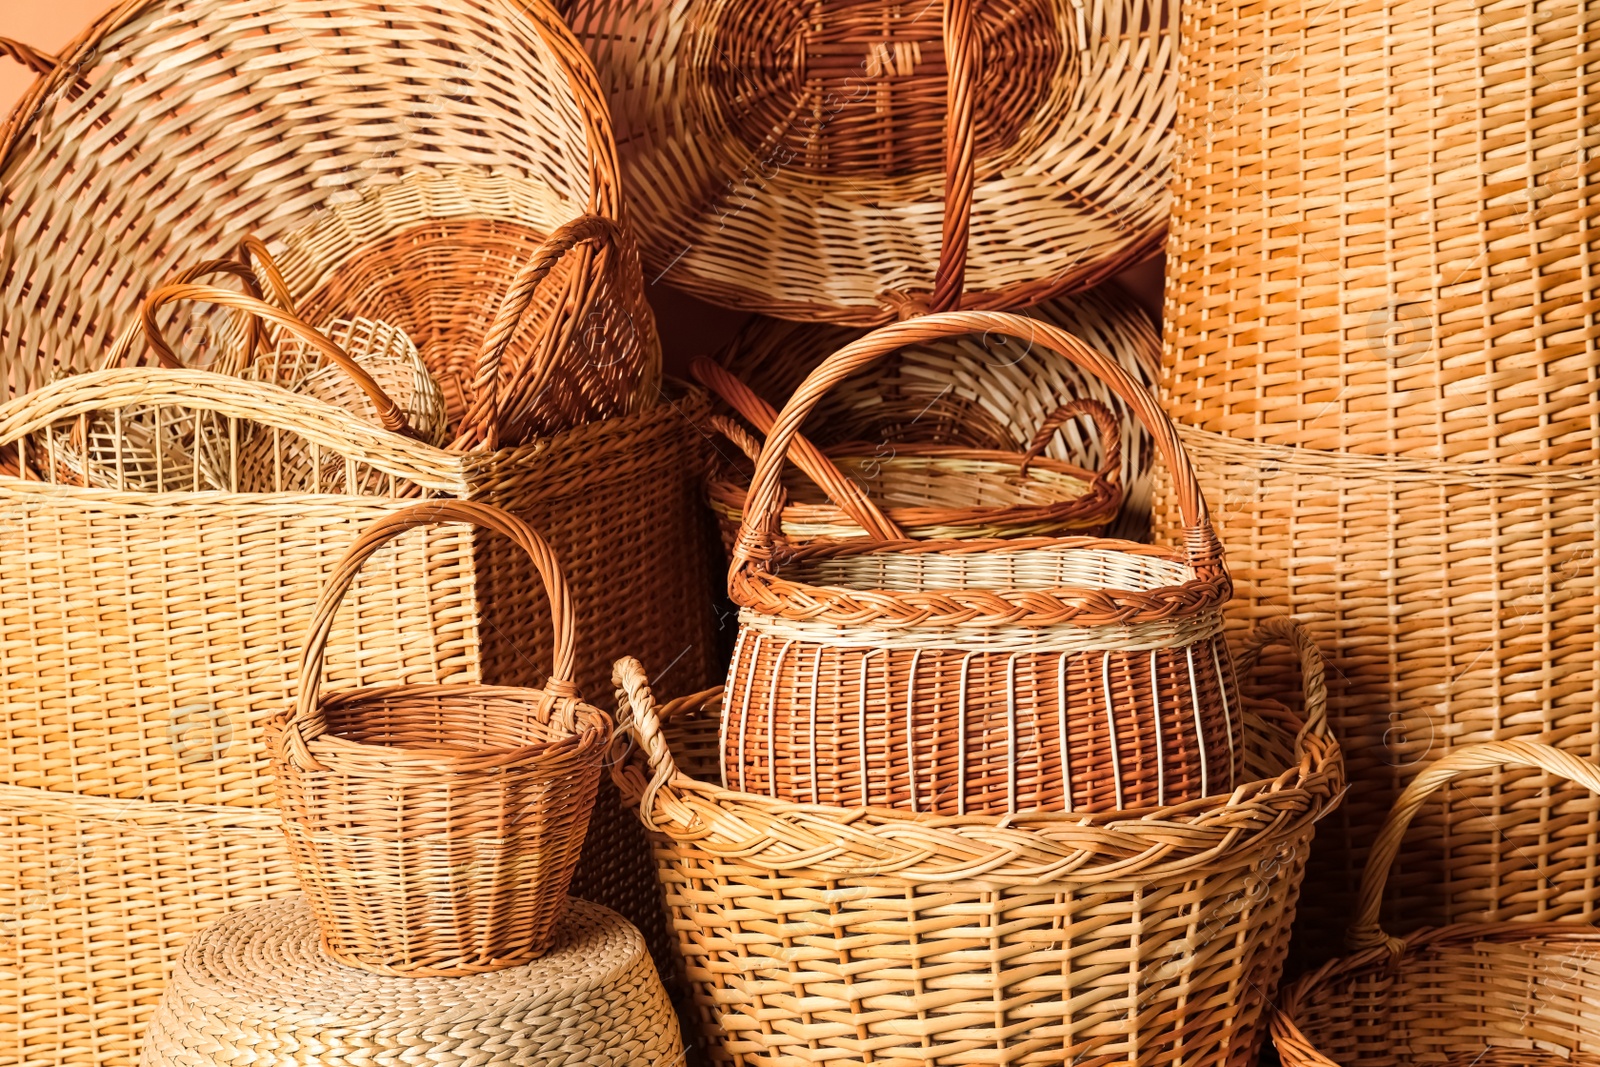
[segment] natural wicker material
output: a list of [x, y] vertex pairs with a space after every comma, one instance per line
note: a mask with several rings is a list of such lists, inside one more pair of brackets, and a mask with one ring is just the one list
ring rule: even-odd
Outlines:
[[[0, 130], [0, 369], [13, 396], [67, 371], [91, 368], [130, 320], [151, 281], [200, 260], [238, 233], [254, 233], [276, 249], [288, 234], [324, 225], [333, 248], [353, 218], [368, 224], [353, 248], [439, 216], [493, 218], [529, 226], [541, 237], [586, 211], [614, 218], [620, 210], [610, 121], [589, 60], [544, 0], [382, 0], [354, 9], [338, 0], [282, 0], [267, 17], [252, 0], [121, 0], [61, 52], [59, 67], [31, 88]], [[429, 332], [381, 309], [312, 306], [314, 324], [357, 316], [383, 319], [408, 331], [430, 357]], [[285, 257], [283, 267], [296, 294], [308, 295], [343, 259]], [[494, 306], [479, 294], [485, 318]]]
[[[0, 452], [22, 441], [26, 469], [49, 472], [48, 449], [90, 415], [133, 409], [191, 420], [196, 412], [275, 429], [285, 442], [316, 442], [328, 466], [366, 463], [390, 475], [385, 497], [111, 491], [0, 477], [0, 562], [14, 593], [0, 601], [0, 671], [6, 678], [6, 743], [0, 746], [0, 785], [19, 787], [3, 799], [7, 876], [0, 880], [0, 915], [12, 917], [0, 945], [0, 1063], [127, 1067], [181, 940], [225, 909], [295, 886], [282, 838], [269, 821], [271, 790], [260, 724], [292, 699], [295, 662], [323, 579], [363, 525], [404, 505], [403, 492], [488, 500], [543, 528], [563, 563], [586, 642], [577, 657], [578, 684], [592, 691], [609, 679], [609, 659], [637, 649], [687, 687], [705, 683], [715, 648], [697, 527], [700, 395], [508, 449], [462, 455], [428, 447], [313, 399], [212, 373], [120, 368], [74, 376], [0, 407]], [[357, 583], [359, 597], [332, 632], [330, 686], [397, 681], [538, 685], [551, 639], [548, 607], [525, 554], [500, 536], [449, 528], [410, 533]], [[626, 907], [665, 950], [661, 907], [642, 830], [606, 782], [590, 825], [588, 863], [581, 864], [572, 890]]]
[[1251, 1065], [1264, 1033], [1262, 1016], [1278, 978], [1313, 822], [1336, 800], [1342, 776], [1321, 715], [1320, 661], [1303, 635], [1278, 622], [1268, 632], [1297, 642], [1305, 667], [1307, 722], [1264, 705], [1246, 757], [1250, 782], [1226, 798], [1172, 808], [1082, 816], [944, 817], [794, 804], [732, 791], [684, 776], [674, 763], [678, 752], [705, 751], [705, 741], [678, 749], [678, 739], [717, 730], [718, 711], [700, 709], [705, 693], [658, 712], [636, 662], [619, 662], [619, 729], [625, 725], [636, 748], [614, 773], [650, 830], [704, 1037], [716, 1062], [728, 1065], [803, 1063], [1103, 1063]]
[[[1052, 411], [1077, 398], [1096, 399], [1120, 415], [1122, 514], [1114, 527], [1117, 536], [1137, 537], [1148, 526], [1152, 448], [1146, 431], [1104, 384], [1040, 345], [1011, 343], [1005, 336], [943, 338], [906, 348], [864, 374], [853, 376], [820, 401], [805, 431], [821, 447], [853, 442], [874, 442], [876, 454], [909, 442], [1001, 451], [1025, 450]], [[859, 328], [805, 324], [754, 318], [716, 358], [770, 404], [781, 405], [823, 358], [863, 335]], [[1025, 312], [1065, 330], [1116, 361], [1140, 384], [1153, 390], [1159, 371], [1160, 342], [1146, 314], [1118, 284], [1107, 283], [1075, 296], [1052, 300]], [[1064, 422], [1043, 453], [1047, 458], [1094, 470], [1106, 466], [1099, 442], [1083, 422]]]
[[192, 941], [154, 1019], [140, 1059], [141, 1067], [211, 1067], [248, 1063], [258, 1067], [303, 1067], [307, 1064], [426, 1063], [440, 1067], [579, 1067], [670, 1066], [681, 1062], [683, 1051], [677, 1019], [637, 931], [612, 911], [575, 899], [566, 910], [549, 955], [529, 965], [489, 975], [450, 979], [387, 978], [341, 966], [319, 951], [317, 930], [305, 901], [291, 900], [252, 908], [222, 920]]
[[[1121, 460], [1116, 416], [1096, 400], [1070, 400], [1047, 418], [1024, 453], [933, 445], [894, 444], [888, 447], [859, 446], [828, 457], [803, 436], [797, 436], [790, 453], [807, 478], [785, 481], [781, 533], [791, 544], [821, 537], [881, 536], [942, 539], [1031, 535], [1096, 534], [1118, 513]], [[750, 465], [719, 462], [724, 450], [717, 446], [707, 480], [707, 493], [730, 552], [742, 521], [745, 490], [750, 480]], [[1088, 416], [1101, 432], [1104, 465], [1098, 474], [1039, 457], [1063, 424], [1078, 415]], [[702, 358], [691, 366], [696, 379], [763, 433], [770, 429], [778, 413], [728, 371]], [[716, 416], [706, 425], [754, 462], [761, 446], [741, 425]], [[889, 528], [879, 530], [873, 513], [858, 505], [860, 493], [876, 503]]]
[[1599, 262], [1591, 71], [1600, 58], [1595, 12], [1584, 6], [1552, 2], [1494, 5], [1468, 0], [1356, 8], [1306, 0], [1226, 0], [1183, 4], [1173, 217], [1167, 272], [1167, 393], [1174, 420], [1242, 440], [1438, 461], [1578, 465], [1600, 463], [1600, 334], [1590, 322], [1600, 303], [1589, 281]]
[[[1189, 460], [1155, 400], [1112, 361], [1048, 324], [1003, 314], [963, 312], [929, 316], [878, 330], [829, 357], [794, 393], [773, 427], [755, 471], [730, 572], [730, 597], [741, 607], [739, 636], [729, 674], [723, 744], [725, 784], [789, 800], [888, 806], [956, 814], [1046, 809], [1091, 811], [1174, 802], [1231, 791], [1243, 741], [1239, 697], [1220, 628], [1230, 585]], [[1033, 340], [1105, 381], [1143, 423], [1182, 490], [1186, 526], [1182, 551], [1089, 538], [816, 541], [798, 546], [776, 542], [781, 467], [799, 426], [830, 387], [902, 346], [974, 331]]]
[[1356, 954], [1332, 962], [1298, 980], [1286, 993], [1271, 1029], [1284, 1067], [1397, 1067], [1415, 1064], [1496, 1064], [1508, 1067], [1567, 1064], [1589, 1067], [1600, 1062], [1600, 1030], [1593, 1007], [1600, 984], [1600, 931], [1570, 924], [1518, 922], [1456, 925], [1428, 930], [1403, 939], [1388, 936], [1378, 924], [1387, 873], [1402, 847], [1406, 827], [1428, 799], [1460, 773], [1515, 768], [1536, 769], [1600, 792], [1600, 767], [1549, 746], [1507, 740], [1453, 751], [1418, 775], [1395, 806], [1368, 861], [1363, 881], [1360, 909], [1347, 937]]
[[[1365, 852], [1393, 801], [1417, 771], [1457, 747], [1495, 740], [1547, 741], [1585, 758], [1600, 758], [1600, 723], [1593, 706], [1600, 679], [1600, 559], [1595, 552], [1595, 517], [1600, 511], [1600, 480], [1586, 472], [1410, 462], [1233, 441], [1196, 429], [1182, 433], [1227, 551], [1236, 594], [1230, 620], [1285, 615], [1299, 617], [1329, 652], [1329, 722], [1347, 753], [1353, 790], [1345, 805], [1320, 827], [1302, 907], [1309, 935], [1337, 931], [1350, 914]], [[1600, 858], [1586, 844], [1600, 822], [1600, 798], [1536, 773], [1518, 770], [1461, 779], [1412, 829], [1391, 876], [1384, 918], [1397, 931], [1461, 921], [1600, 919]], [[1175, 532], [1182, 522], [1169, 502], [1156, 512], [1156, 534]]]
[[1019, 307], [1104, 278], [1157, 247], [1165, 232], [1171, 107], [1177, 84], [1174, 0], [1129, 0], [1093, 5], [1047, 0], [988, 5], [964, 0], [911, 4], [875, 0], [560, 0], [577, 36], [591, 52], [608, 92], [649, 275], [716, 302], [798, 319], [877, 324], [917, 307]]
[[[443, 499], [417, 505], [373, 524], [356, 540], [321, 593], [302, 656], [300, 685], [293, 710], [272, 718], [266, 727], [278, 802], [291, 855], [322, 933], [323, 947], [335, 960], [378, 973], [442, 977], [484, 973], [525, 963], [548, 950], [583, 843], [612, 724], [602, 711], [581, 702], [572, 681], [575, 642], [573, 609], [563, 576], [548, 545], [529, 525], [496, 507]], [[418, 526], [459, 521], [501, 533], [529, 556], [544, 586], [555, 618], [555, 663], [542, 689], [467, 684], [367, 687], [322, 697], [322, 664], [332, 620], [362, 565], [396, 536]]]

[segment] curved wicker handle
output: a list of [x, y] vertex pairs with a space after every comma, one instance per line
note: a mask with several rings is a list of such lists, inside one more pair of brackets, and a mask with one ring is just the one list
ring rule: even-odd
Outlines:
[[[676, 699], [659, 711], [642, 665], [634, 657], [623, 657], [614, 664], [613, 681], [616, 691], [615, 730], [613, 744], [620, 745], [631, 739], [644, 756], [646, 784], [635, 812], [647, 828], [655, 830], [654, 812], [657, 794], [670, 781], [680, 773], [664, 734], [663, 723], [677, 708], [702, 705], [722, 690], [718, 687]], [[633, 788], [627, 780], [628, 760], [614, 758], [609, 761], [610, 773], [624, 796], [631, 798]]]
[[759, 459], [762, 443], [742, 425], [732, 418], [714, 413], [705, 417], [703, 421], [704, 428], [719, 434], [728, 440], [752, 461]]
[[237, 252], [239, 261], [251, 270], [250, 276], [252, 280], [265, 279], [265, 288], [273, 303], [291, 314], [299, 316], [290, 288], [278, 265], [264, 243], [252, 233], [241, 239]]
[[963, 292], [975, 181], [975, 141], [973, 107], [979, 46], [971, 0], [944, 0], [943, 32], [947, 74], [947, 99], [945, 141], [945, 177], [941, 249], [929, 311], [934, 313], [958, 309]]
[[875, 330], [826, 358], [798, 387], [778, 417], [757, 465], [746, 503], [745, 520], [733, 553], [733, 572], [769, 555], [775, 539], [781, 468], [798, 429], [824, 394], [837, 384], [901, 347], [975, 332], [997, 334], [1050, 347], [1078, 367], [1098, 377], [1131, 410], [1148, 432], [1167, 466], [1185, 530], [1184, 550], [1188, 561], [1194, 568], [1224, 570], [1220, 545], [1211, 524], [1197, 477], [1174, 427], [1152, 395], [1138, 383], [1118, 363], [1059, 328], [1040, 320], [999, 312], [955, 311], [903, 321]]
[[[257, 277], [247, 264], [233, 259], [215, 259], [196, 264], [184, 269], [169, 277], [163, 285], [190, 284], [207, 275], [220, 273], [232, 275], [241, 279], [249, 295], [259, 299], [263, 295]], [[109, 348], [98, 369], [104, 370], [123, 365], [140, 337], [147, 335], [148, 327], [142, 313], [140, 320], [128, 325]], [[253, 314], [241, 311], [241, 316], [245, 322], [245, 361], [253, 359], [260, 342], [260, 320]], [[165, 353], [158, 349], [158, 359], [161, 365], [170, 369], [181, 369], [183, 365], [169, 349]]]
[[39, 75], [47, 75], [53, 72], [59, 64], [57, 57], [11, 38], [0, 37], [0, 55], [4, 55], [27, 67]]
[[[299, 766], [316, 771], [323, 768], [306, 747], [323, 733], [325, 725], [318, 711], [327, 643], [336, 613], [364, 563], [389, 540], [415, 527], [445, 523], [466, 523], [504, 534], [530, 557], [543, 583], [551, 609], [554, 662], [543, 690], [570, 727], [579, 694], [572, 680], [575, 660], [574, 611], [562, 572], [550, 546], [525, 521], [495, 506], [463, 500], [443, 499], [414, 505], [368, 525], [336, 567], [319, 596], [300, 663], [300, 683], [294, 711], [285, 724], [286, 755]], [[549, 704], [541, 704], [540, 712], [550, 714]]]
[[[793, 446], [795, 464], [838, 506], [871, 537], [878, 540], [898, 540], [906, 535], [883, 513], [858, 484], [849, 478], [818, 448], [803, 435], [796, 433]], [[738, 377], [710, 359], [699, 357], [690, 365], [691, 376], [724, 401], [763, 434], [770, 433], [777, 412]]]
[[1121, 438], [1119, 421], [1107, 406], [1091, 398], [1080, 398], [1063, 404], [1042, 423], [1024, 454], [1018, 473], [1025, 475], [1030, 464], [1040, 456], [1061, 426], [1074, 416], [1087, 415], [1094, 422], [1102, 438], [1103, 463], [1098, 475], [1099, 479], [1117, 485], [1121, 476]]
[[1406, 943], [1385, 933], [1379, 925], [1379, 913], [1387, 880], [1405, 833], [1418, 811], [1431, 796], [1454, 778], [1467, 772], [1508, 768], [1528, 768], [1551, 773], [1600, 793], [1600, 767], [1565, 751], [1547, 745], [1521, 741], [1498, 741], [1478, 744], [1452, 751], [1420, 772], [1397, 799], [1375, 841], [1368, 858], [1359, 893], [1357, 916], [1345, 937], [1352, 951], [1384, 945], [1398, 954]]
[[[503, 356], [540, 287], [554, 266], [569, 252], [580, 245], [590, 243], [613, 245], [620, 239], [616, 223], [600, 215], [584, 214], [556, 228], [508, 284], [500, 306], [487, 330], [475, 373], [473, 402], [464, 417], [453, 449], [464, 450], [483, 444], [492, 450], [499, 447], [500, 369]], [[550, 372], [551, 366], [547, 364], [526, 369], [541, 378]]]
[[1326, 660], [1307, 628], [1289, 617], [1275, 617], [1262, 621], [1251, 632], [1236, 663], [1238, 673], [1251, 674], [1264, 648], [1276, 644], [1292, 648], [1300, 662], [1304, 708], [1304, 724], [1296, 740], [1312, 735], [1331, 740], [1331, 729], [1327, 715]]
[[256, 298], [218, 287], [193, 284], [164, 285], [147, 295], [142, 310], [143, 327], [150, 346], [156, 350], [163, 365], [176, 370], [182, 366], [174, 351], [161, 335], [159, 325], [155, 319], [155, 310], [162, 305], [182, 300], [193, 300], [241, 310], [286, 329], [312, 346], [346, 373], [369, 398], [383, 426], [390, 431], [415, 437], [402, 409], [390, 398], [362, 367], [337, 344], [293, 313]]

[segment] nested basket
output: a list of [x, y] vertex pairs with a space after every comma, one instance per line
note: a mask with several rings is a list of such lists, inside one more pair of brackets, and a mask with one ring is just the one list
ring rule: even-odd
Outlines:
[[[869, 536], [930, 539], [1097, 533], [1116, 516], [1120, 502], [1120, 450], [1117, 420], [1105, 406], [1087, 399], [1067, 402], [1048, 417], [1025, 452], [902, 443], [844, 445], [826, 455], [803, 436], [796, 436], [791, 452], [805, 479], [784, 478], [781, 533], [789, 543], [826, 538]], [[727, 548], [731, 553], [743, 515], [751, 465], [727, 461], [723, 446], [714, 445], [706, 482], [707, 495]], [[770, 430], [777, 413], [730, 372], [702, 358], [691, 366], [696, 379], [763, 434]], [[1090, 418], [1101, 432], [1105, 465], [1098, 474], [1039, 456], [1062, 425], [1079, 414]], [[705, 424], [752, 463], [759, 459], [761, 445], [742, 423], [715, 415]], [[878, 527], [875, 515], [858, 502], [862, 495], [875, 502], [887, 528]]]
[[[897, 451], [905, 442], [986, 450], [1022, 451], [1036, 439], [1052, 412], [1076, 399], [1094, 399], [1118, 415], [1123, 504], [1114, 535], [1138, 539], [1148, 525], [1153, 457], [1150, 439], [1136, 418], [1103, 383], [1039, 345], [988, 335], [941, 338], [911, 346], [840, 384], [821, 401], [803, 429], [823, 449], [854, 442], [871, 442], [875, 456]], [[864, 334], [860, 328], [755, 318], [715, 358], [769, 404], [781, 405], [821, 360]], [[1109, 282], [1074, 296], [1057, 298], [1020, 313], [1056, 325], [1118, 362], [1137, 382], [1153, 390], [1160, 374], [1160, 340], [1143, 308], [1117, 284]], [[1063, 423], [1042, 454], [1044, 458], [1090, 469], [1106, 469], [1107, 458], [1087, 425], [1075, 420]]]
[[880, 324], [924, 305], [936, 310], [1021, 307], [1110, 276], [1158, 247], [1165, 230], [1171, 107], [1176, 88], [1176, 0], [1127, 0], [1086, 6], [1067, 0], [1024, 0], [997, 6], [962, 0], [916, 4], [874, 0], [559, 0], [576, 34], [593, 55], [617, 124], [620, 150], [649, 273], [711, 301], [799, 320]]
[[[302, 657], [300, 686], [293, 708], [268, 722], [267, 739], [286, 840], [330, 957], [376, 973], [439, 977], [482, 973], [526, 963], [548, 950], [585, 837], [612, 725], [604, 713], [581, 701], [572, 682], [575, 648], [573, 605], [551, 548], [527, 524], [496, 507], [443, 499], [417, 505], [369, 526], [346, 554], [319, 598]], [[501, 533], [528, 555], [546, 588], [555, 622], [554, 666], [541, 690], [472, 684], [368, 687], [322, 696], [323, 661], [331, 622], [361, 566], [394, 537], [416, 526], [462, 522]]]
[[[1094, 811], [1175, 802], [1232, 791], [1244, 740], [1236, 680], [1221, 633], [1230, 584], [1190, 462], [1156, 402], [1115, 363], [1053, 326], [1000, 313], [946, 313], [883, 328], [833, 354], [804, 381], [777, 418], [755, 471], [730, 571], [729, 594], [741, 608], [739, 633], [728, 677], [722, 745], [725, 784], [791, 801], [894, 807], [951, 814], [1038, 810]], [[1180, 488], [1186, 520], [1181, 550], [1092, 538], [902, 540], [867, 538], [789, 544], [778, 535], [781, 467], [802, 422], [829, 387], [904, 345], [975, 331], [1033, 340], [1108, 383], [1144, 424]]]
[[[1400, 939], [1385, 933], [1378, 920], [1388, 872], [1401, 850], [1406, 827], [1428, 801], [1461, 773], [1534, 768], [1592, 791], [1600, 791], [1600, 766], [1548, 745], [1506, 740], [1457, 749], [1418, 774], [1391, 811], [1365, 868], [1359, 911], [1346, 939], [1354, 952], [1298, 979], [1285, 993], [1270, 1028], [1284, 1067], [1397, 1067], [1421, 1063], [1457, 1067], [1592, 1067], [1600, 1062], [1600, 1024], [1593, 1007], [1600, 990], [1600, 932], [1587, 925], [1541, 922], [1466, 923], [1425, 930]], [[1494, 822], [1484, 821], [1484, 834], [1495, 834]]]
[[1265, 1035], [1265, 1018], [1285, 954], [1299, 884], [1315, 821], [1337, 802], [1343, 771], [1322, 717], [1320, 659], [1303, 633], [1276, 621], [1264, 633], [1295, 642], [1305, 668], [1305, 720], [1270, 702], [1253, 703], [1243, 783], [1230, 796], [1174, 807], [1086, 815], [938, 816], [793, 803], [726, 789], [684, 773], [685, 760], [715, 768], [716, 692], [657, 708], [637, 662], [618, 663], [619, 727], [635, 747], [613, 772], [650, 832], [705, 1045], [716, 1063], [737, 1067], [823, 1061], [836, 1064], [1117, 1063], [1251, 1067]]

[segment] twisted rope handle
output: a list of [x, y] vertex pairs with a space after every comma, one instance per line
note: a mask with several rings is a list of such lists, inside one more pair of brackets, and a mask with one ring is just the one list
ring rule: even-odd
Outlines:
[[51, 74], [59, 64], [58, 58], [15, 39], [0, 36], [0, 55], [4, 55], [27, 67], [41, 76]]
[[1091, 398], [1082, 398], [1064, 403], [1042, 423], [1024, 454], [1019, 470], [1019, 475], [1026, 475], [1029, 465], [1040, 456], [1061, 426], [1074, 417], [1085, 415], [1093, 420], [1102, 438], [1103, 463], [1098, 475], [1099, 479], [1115, 485], [1121, 479], [1121, 438], [1119, 421], [1107, 406]]
[[975, 182], [975, 147], [973, 97], [980, 46], [970, 0], [944, 0], [943, 32], [947, 74], [947, 108], [945, 132], [945, 182], [940, 256], [928, 309], [931, 314], [958, 309], [963, 292]]
[[495, 506], [457, 499], [442, 499], [414, 505], [368, 525], [336, 567], [319, 596], [300, 663], [300, 684], [294, 712], [283, 725], [288, 758], [298, 766], [310, 770], [324, 769], [307, 747], [325, 732], [325, 723], [318, 710], [326, 648], [335, 615], [364, 563], [389, 540], [415, 527], [447, 523], [465, 523], [502, 533], [529, 556], [542, 582], [550, 605], [554, 650], [552, 671], [543, 688], [547, 698], [536, 710], [543, 723], [553, 720], [571, 730], [575, 724], [574, 706], [580, 698], [573, 679], [575, 656], [575, 615], [564, 576], [549, 544], [522, 519]]
[[[859, 485], [839, 470], [829, 457], [803, 435], [796, 433], [793, 447], [795, 464], [838, 506], [874, 540], [904, 540], [905, 535], [892, 520], [888, 518]], [[738, 377], [710, 359], [699, 357], [690, 365], [691, 374], [697, 381], [724, 401], [763, 434], [769, 433], [778, 413]]]
[[182, 366], [174, 351], [161, 335], [154, 311], [162, 305], [183, 300], [193, 300], [241, 310], [284, 329], [305, 341], [344, 371], [369, 398], [386, 430], [415, 438], [403, 411], [365, 370], [337, 344], [293, 313], [251, 296], [216, 287], [194, 284], [164, 285], [147, 295], [142, 310], [143, 328], [149, 344], [157, 353], [163, 366], [175, 369]]
[[714, 413], [705, 417], [703, 421], [704, 427], [719, 434], [728, 440], [748, 458], [753, 461], [758, 459], [761, 449], [761, 442], [742, 425], [734, 419]]
[[1395, 802], [1369, 854], [1359, 893], [1357, 917], [1346, 934], [1347, 945], [1354, 951], [1384, 946], [1397, 955], [1404, 950], [1406, 942], [1383, 931], [1378, 921], [1385, 886], [1404, 835], [1418, 811], [1432, 795], [1456, 777], [1467, 772], [1511, 768], [1526, 768], [1548, 772], [1600, 793], [1600, 767], [1570, 753], [1547, 745], [1521, 741], [1494, 741], [1454, 750], [1419, 772]]
[[1183, 523], [1185, 559], [1198, 571], [1226, 572], [1221, 551], [1196, 475], [1174, 427], [1153, 396], [1112, 359], [1052, 324], [1018, 315], [996, 312], [960, 311], [911, 319], [879, 328], [830, 355], [797, 388], [777, 418], [758, 462], [746, 502], [745, 519], [733, 552], [730, 576], [770, 557], [775, 541], [781, 469], [801, 425], [829, 389], [902, 347], [975, 332], [995, 334], [1048, 347], [1104, 383], [1135, 415], [1150, 435], [1168, 469]]
[[[500, 387], [500, 367], [505, 353], [534, 297], [553, 268], [569, 252], [581, 245], [592, 244], [614, 247], [620, 241], [620, 233], [614, 221], [600, 215], [586, 213], [557, 228], [540, 246], [509, 283], [498, 310], [486, 333], [475, 374], [473, 403], [464, 417], [453, 449], [467, 450], [482, 444], [492, 450], [499, 447]], [[523, 369], [533, 371], [536, 386], [553, 370], [554, 360]]]
[[[636, 808], [638, 816], [648, 829], [656, 829], [654, 814], [657, 793], [680, 773], [665, 736], [663, 725], [684, 708], [705, 706], [722, 691], [720, 686], [675, 699], [659, 709], [642, 664], [634, 657], [623, 657], [614, 664], [613, 681], [616, 691], [615, 727], [613, 757], [619, 756], [622, 746], [631, 743], [632, 749], [625, 758], [614, 758], [609, 761], [610, 773], [623, 795], [631, 798], [635, 787], [628, 780], [630, 768], [646, 782], [641, 799]], [[638, 769], [641, 756], [644, 767]]]

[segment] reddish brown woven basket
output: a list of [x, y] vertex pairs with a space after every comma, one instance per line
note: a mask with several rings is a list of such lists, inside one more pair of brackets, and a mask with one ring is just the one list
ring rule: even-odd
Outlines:
[[[1190, 462], [1158, 405], [1117, 363], [1049, 324], [1006, 314], [961, 312], [927, 316], [879, 330], [835, 353], [807, 378], [778, 417], [756, 469], [730, 571], [730, 596], [744, 609], [727, 687], [722, 748], [727, 786], [798, 802], [888, 806], [943, 813], [990, 813], [1034, 809], [1101, 810], [1184, 800], [1231, 790], [1241, 741], [1237, 685], [1220, 629], [1230, 584]], [[792, 546], [778, 536], [781, 468], [802, 422], [830, 386], [907, 344], [981, 331], [1036, 341], [1104, 380], [1146, 426], [1180, 490], [1188, 523], [1182, 552], [1116, 540], [1045, 538], [918, 541], [860, 538]]]
[[[553, 553], [521, 519], [487, 505], [451, 500], [416, 505], [370, 525], [347, 554], [322, 592], [302, 660], [297, 706], [269, 723], [268, 741], [288, 846], [331, 956], [345, 963], [380, 973], [443, 976], [483, 973], [523, 963], [546, 952], [583, 844], [610, 729], [608, 716], [578, 699], [573, 679], [573, 608]], [[466, 684], [366, 687], [321, 697], [323, 658], [334, 615], [364, 562], [394, 537], [414, 527], [449, 522], [469, 523], [504, 535], [530, 556], [547, 589], [555, 630], [555, 662], [542, 690]]]

